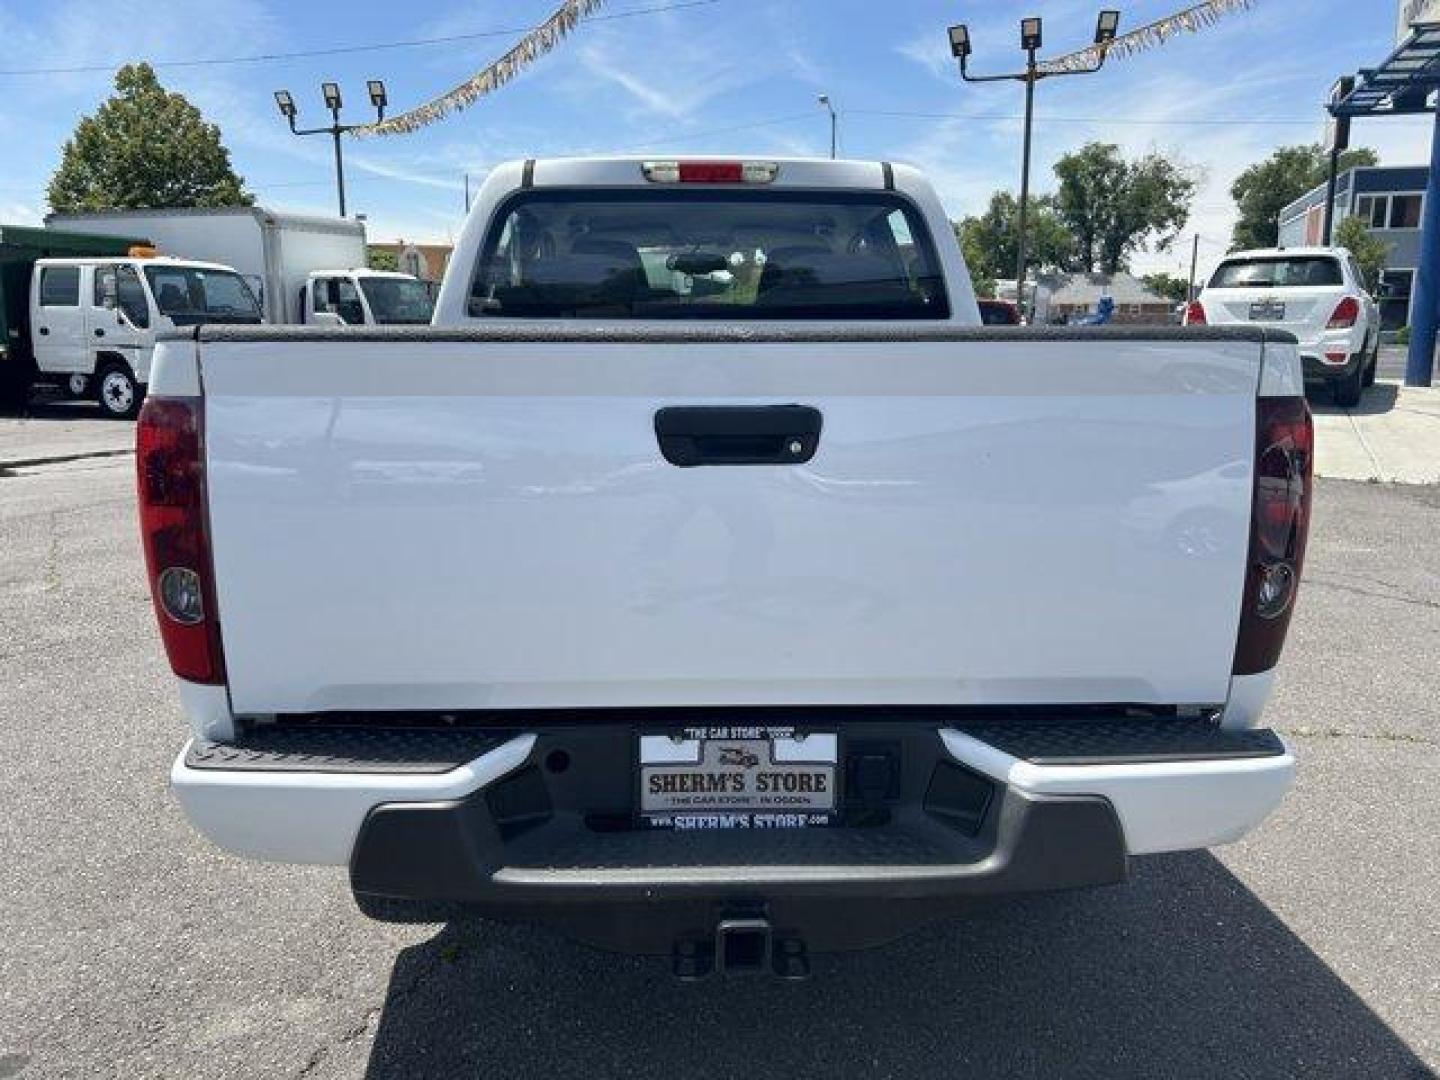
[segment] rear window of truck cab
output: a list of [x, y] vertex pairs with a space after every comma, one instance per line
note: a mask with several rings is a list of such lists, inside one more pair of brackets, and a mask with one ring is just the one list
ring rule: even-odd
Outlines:
[[74, 307], [79, 305], [79, 293], [80, 271], [78, 266], [49, 266], [42, 269], [40, 281], [39, 305], [50, 307]]
[[948, 318], [949, 308], [938, 260], [924, 221], [908, 201], [889, 193], [805, 191], [669, 190], [554, 190], [524, 191], [503, 204], [493, 220], [472, 280], [468, 312], [478, 318], [532, 318], [795, 320], [822, 319], [923, 320]]
[[1328, 256], [1296, 256], [1237, 259], [1221, 263], [1210, 282], [1209, 288], [1275, 288], [1321, 286], [1339, 286], [1343, 284], [1343, 276], [1338, 260]]

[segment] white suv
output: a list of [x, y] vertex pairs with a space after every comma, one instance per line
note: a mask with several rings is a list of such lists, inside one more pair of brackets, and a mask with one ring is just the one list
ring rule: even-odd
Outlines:
[[1359, 403], [1364, 388], [1374, 382], [1378, 360], [1380, 322], [1377, 304], [1365, 290], [1361, 273], [1348, 249], [1318, 248], [1264, 249], [1231, 253], [1221, 262], [1199, 297], [1186, 307], [1185, 325], [1255, 324], [1289, 331], [1298, 337], [1306, 382], [1328, 382], [1338, 406], [1350, 408]]

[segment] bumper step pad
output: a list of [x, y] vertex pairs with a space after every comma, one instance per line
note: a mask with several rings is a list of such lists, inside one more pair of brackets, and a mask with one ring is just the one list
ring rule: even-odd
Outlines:
[[255, 729], [233, 743], [218, 743], [195, 739], [184, 761], [188, 768], [241, 771], [400, 774], [435, 774], [448, 772], [499, 746], [505, 737], [489, 731], [310, 726]]
[[1039, 765], [1110, 765], [1272, 757], [1285, 753], [1283, 742], [1272, 731], [1264, 729], [1225, 731], [1208, 719], [1159, 718], [1088, 719], [1053, 721], [1038, 719], [954, 724], [955, 728], [1014, 757]]

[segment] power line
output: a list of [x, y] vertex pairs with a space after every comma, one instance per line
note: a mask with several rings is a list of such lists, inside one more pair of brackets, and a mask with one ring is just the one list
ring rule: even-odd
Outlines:
[[[448, 44], [529, 33], [537, 26], [503, 28], [462, 34], [306, 50], [196, 59], [151, 61], [150, 66], [157, 68], [179, 68], [275, 62]], [[645, 15], [715, 5], [723, 0], [674, 0], [666, 3], [590, 16], [586, 22], [612, 21]], [[121, 59], [108, 63], [59, 67], [0, 70], [0, 76], [57, 75], [114, 71], [116, 67], [130, 61]]]
[[645, 144], [617, 148], [609, 152], [619, 153], [646, 150], [682, 139], [691, 140], [772, 126], [804, 120], [812, 120], [816, 115], [812, 110], [763, 119], [735, 125], [698, 131], [682, 131], [678, 130], [652, 137]]
[[[1035, 118], [1037, 123], [1088, 123], [1123, 126], [1211, 126], [1266, 125], [1287, 126], [1314, 125], [1320, 122], [1316, 117], [1300, 118], [1253, 118], [1245, 117], [1194, 119], [1150, 119], [1103, 117], [1048, 116]], [[845, 115], [911, 119], [936, 119], [990, 121], [1018, 121], [1024, 119], [1022, 115], [973, 114], [858, 109], [845, 110]]]

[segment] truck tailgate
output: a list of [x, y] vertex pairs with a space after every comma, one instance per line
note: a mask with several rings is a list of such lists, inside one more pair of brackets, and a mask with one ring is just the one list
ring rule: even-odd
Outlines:
[[[1086, 334], [688, 332], [595, 334], [201, 332], [200, 354], [217, 598], [232, 705], [237, 713], [650, 705], [850, 704], [1217, 703], [1227, 699], [1248, 544], [1256, 394], [1263, 344], [1256, 335]], [[657, 449], [656, 410], [677, 406], [785, 405], [809, 405], [824, 415], [817, 453], [805, 464], [679, 468]]]

